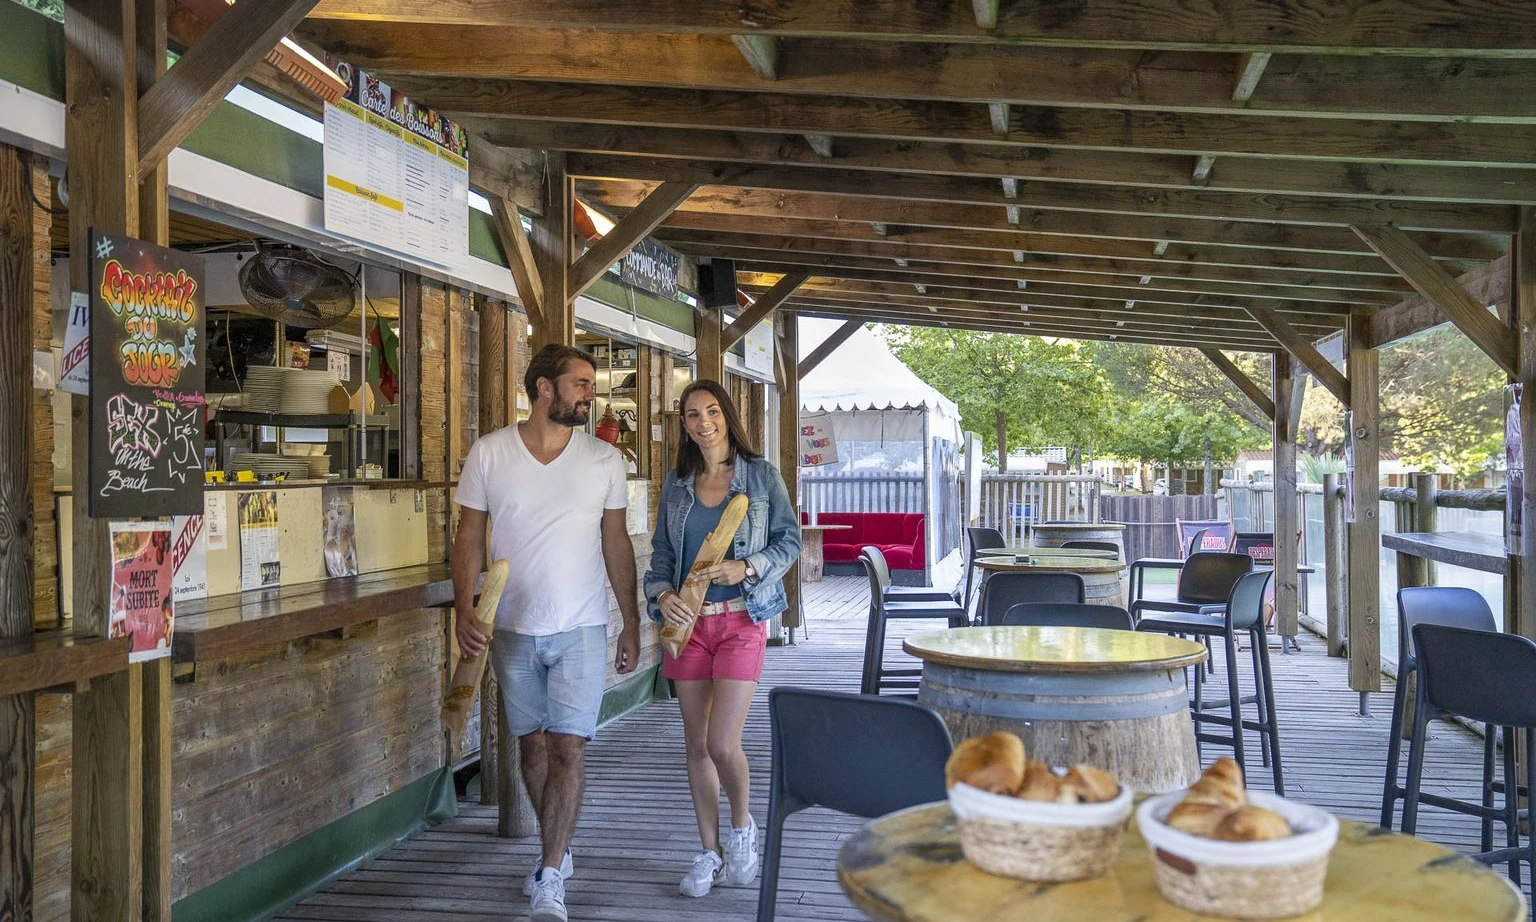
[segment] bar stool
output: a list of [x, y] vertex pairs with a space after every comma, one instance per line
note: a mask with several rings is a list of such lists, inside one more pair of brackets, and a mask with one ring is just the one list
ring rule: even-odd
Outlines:
[[868, 554], [861, 553], [860, 562], [866, 572], [870, 587], [870, 603], [860, 690], [862, 694], [878, 695], [883, 690], [898, 690], [916, 695], [921, 668], [899, 668], [889, 669], [884, 666], [884, 653], [887, 619], [945, 619], [950, 627], [964, 626], [969, 622], [965, 610], [956, 602], [887, 601], [881, 587], [877, 567]]
[[983, 583], [977, 608], [980, 625], [995, 626], [1002, 624], [1005, 613], [1016, 604], [1029, 602], [1082, 604], [1085, 600], [1085, 585], [1082, 575], [1074, 573], [1039, 572], [999, 572], [990, 574]]
[[1006, 546], [1005, 539], [998, 529], [986, 527], [967, 527], [965, 531], [968, 545], [964, 594], [960, 601], [963, 606], [969, 609], [972, 597], [973, 579], [975, 571], [975, 561], [980, 555], [979, 550], [986, 548], [998, 548]]
[[893, 586], [888, 562], [883, 552], [877, 546], [867, 545], [861, 548], [861, 555], [867, 555], [874, 566], [880, 583], [882, 597], [888, 602], [955, 602], [953, 593], [931, 586]]
[[[1391, 830], [1396, 801], [1405, 795], [1406, 789], [1397, 783], [1410, 679], [1417, 671], [1417, 660], [1413, 643], [1413, 628], [1421, 623], [1485, 631], [1498, 631], [1498, 624], [1485, 599], [1476, 591], [1462, 587], [1414, 587], [1398, 591], [1398, 673], [1394, 691], [1380, 825]], [[1421, 802], [1454, 810], [1463, 802], [1432, 794], [1420, 794]], [[1490, 765], [1493, 757], [1493, 741], [1489, 736], [1485, 741], [1485, 766]], [[1484, 851], [1491, 848], [1491, 826], [1485, 822]], [[1485, 774], [1484, 785], [1490, 781]]]
[[[1246, 573], [1234, 583], [1224, 605], [1208, 605], [1203, 612], [1171, 611], [1139, 619], [1136, 630], [1209, 638], [1219, 636], [1225, 641], [1228, 698], [1216, 702], [1203, 700], [1204, 670], [1196, 666], [1192, 711], [1197, 741], [1233, 746], [1235, 758], [1246, 774], [1244, 729], [1259, 731], [1264, 764], [1271, 768], [1275, 794], [1285, 796], [1269, 652], [1264, 636], [1263, 603], [1265, 591], [1274, 571], [1261, 570]], [[1252, 641], [1251, 653], [1256, 693], [1246, 697], [1241, 694], [1238, 676], [1236, 635], [1246, 631]], [[1201, 729], [1205, 721], [1232, 728], [1231, 736], [1208, 734]], [[1258, 720], [1243, 719], [1243, 704], [1255, 703]], [[1204, 713], [1211, 708], [1225, 708], [1230, 716]]]
[[[1458, 802], [1452, 810], [1477, 816], [1483, 819], [1483, 851], [1473, 857], [1486, 864], [1509, 863], [1509, 877], [1519, 888], [1521, 881], [1519, 863], [1526, 860], [1536, 874], [1536, 836], [1529, 836], [1525, 847], [1519, 845], [1520, 794], [1515, 765], [1515, 729], [1525, 729], [1525, 765], [1536, 766], [1536, 696], [1530, 694], [1530, 677], [1536, 674], [1536, 642], [1518, 635], [1422, 623], [1413, 628], [1419, 677], [1401, 831], [1414, 834], [1419, 803], [1427, 798], [1420, 793], [1428, 721], [1455, 715], [1486, 724], [1486, 738], [1491, 741], [1499, 729], [1503, 738], [1503, 808], [1492, 806], [1493, 746], [1485, 746], [1483, 805]], [[1507, 848], [1491, 849], [1491, 823], [1497, 821], [1506, 825]]]

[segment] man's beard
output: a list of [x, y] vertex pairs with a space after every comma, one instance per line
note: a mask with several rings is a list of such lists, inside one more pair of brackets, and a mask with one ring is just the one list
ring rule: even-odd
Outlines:
[[590, 414], [590, 404], [582, 400], [570, 403], [559, 403], [551, 406], [548, 415], [550, 421], [557, 424], [574, 428], [586, 425]]

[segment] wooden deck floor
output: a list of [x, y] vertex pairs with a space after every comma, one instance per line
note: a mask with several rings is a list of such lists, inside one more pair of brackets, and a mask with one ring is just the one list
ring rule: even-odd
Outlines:
[[[587, 796], [574, 847], [576, 872], [567, 889], [571, 919], [619, 922], [677, 922], [753, 919], [758, 891], [724, 889], [698, 901], [679, 896], [676, 885], [698, 847], [684, 771], [681, 725], [674, 702], [655, 703], [605, 728], [589, 750]], [[338, 880], [278, 917], [286, 922], [322, 920], [326, 922], [511, 922], [527, 918], [527, 902], [519, 889], [537, 851], [536, 839], [504, 840], [495, 837], [495, 810], [466, 800], [455, 819], [420, 834]], [[1357, 715], [1358, 697], [1348, 689], [1345, 662], [1327, 658], [1320, 640], [1304, 638], [1302, 654], [1274, 658], [1287, 794], [1345, 817], [1373, 822], [1378, 818], [1391, 691], [1371, 696], [1372, 717]], [[856, 691], [862, 651], [866, 585], [862, 578], [832, 577], [808, 588], [809, 634], [793, 647], [770, 648], [761, 697], [769, 685], [801, 685]], [[835, 883], [835, 856], [839, 843], [858, 828], [859, 820], [815, 809], [790, 819], [777, 912], [781, 920], [861, 920]], [[1426, 763], [1426, 789], [1461, 797], [1473, 796], [1480, 762], [1479, 738], [1460, 728], [1442, 726], [1436, 730]], [[769, 742], [765, 702], [761, 700], [748, 721], [746, 748], [753, 770], [753, 810], [760, 820], [765, 812]], [[1473, 819], [1426, 808], [1421, 814], [1420, 835], [1457, 848], [1475, 848], [1478, 827]], [[1269, 789], [1269, 773], [1257, 765], [1257, 738], [1252, 738], [1250, 771], [1253, 787]], [[891, 642], [892, 657], [899, 656], [899, 639], [918, 625], [896, 625]], [[1207, 761], [1222, 753], [1207, 746]]]

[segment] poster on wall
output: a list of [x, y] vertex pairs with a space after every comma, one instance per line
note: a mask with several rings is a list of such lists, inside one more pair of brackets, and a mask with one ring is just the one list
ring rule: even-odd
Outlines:
[[228, 537], [227, 494], [220, 492], [209, 492], [205, 494], [204, 517], [205, 537], [207, 548], [211, 550], [225, 550], [228, 546]]
[[1355, 482], [1355, 461], [1353, 411], [1346, 410], [1344, 416], [1344, 484], [1345, 490], [1344, 519], [1345, 523], [1354, 523], [1356, 519], [1354, 480]]
[[1504, 388], [1505, 402], [1505, 448], [1507, 477], [1506, 488], [1506, 555], [1522, 556], [1523, 510], [1523, 456], [1521, 423], [1520, 419], [1522, 392], [1522, 384], [1513, 382]]
[[202, 258], [92, 229], [90, 247], [90, 344], [91, 363], [88, 513], [93, 517], [154, 517], [203, 513], [204, 426], [204, 291]]
[[131, 636], [129, 661], [137, 662], [169, 655], [174, 622], [173, 567], [171, 547], [172, 526], [163, 522], [114, 522], [109, 525], [112, 551], [111, 582], [109, 596], [109, 637]]
[[346, 577], [358, 575], [358, 560], [353, 489], [349, 487], [323, 487], [322, 492], [322, 503], [324, 527], [324, 556], [327, 574], [332, 577]]
[[206, 598], [208, 594], [207, 569], [206, 561], [208, 546], [205, 515], [192, 516], [175, 516], [171, 518], [172, 535], [173, 589], [174, 599], [178, 602]]
[[825, 413], [801, 414], [800, 425], [800, 467], [812, 467], [836, 463], [838, 459], [835, 433], [831, 414]]
[[334, 57], [327, 62], [348, 86], [344, 97], [324, 107], [324, 222], [326, 230], [442, 266], [455, 266], [466, 261], [469, 250], [468, 219], [468, 134], [461, 126], [432, 109], [420, 106], [373, 75]]
[[750, 370], [766, 376], [774, 374], [774, 325], [771, 319], [762, 322], [748, 332], [743, 339], [743, 360], [746, 367]]
[[238, 504], [242, 591], [277, 586], [281, 581], [278, 522], [277, 491], [258, 491], [239, 496]]

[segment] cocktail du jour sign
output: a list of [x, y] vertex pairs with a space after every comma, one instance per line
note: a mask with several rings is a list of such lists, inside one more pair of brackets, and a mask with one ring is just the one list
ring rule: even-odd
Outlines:
[[203, 514], [205, 321], [203, 266], [201, 258], [125, 237], [92, 231], [90, 247], [90, 431], [88, 511], [92, 517], [144, 517]]

